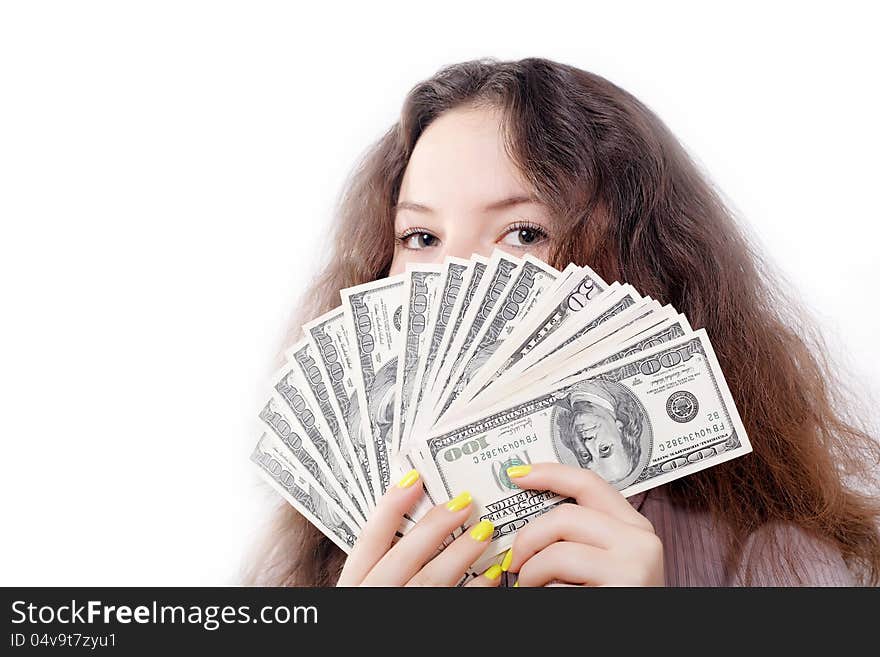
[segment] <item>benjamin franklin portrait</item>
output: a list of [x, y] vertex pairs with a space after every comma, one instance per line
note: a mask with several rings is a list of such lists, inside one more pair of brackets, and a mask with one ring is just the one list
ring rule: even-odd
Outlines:
[[395, 396], [395, 384], [397, 369], [397, 357], [391, 359], [380, 368], [376, 375], [372, 385], [372, 393], [369, 398], [369, 417], [373, 425], [377, 427], [382, 439], [390, 448], [392, 436]]
[[566, 395], [557, 401], [553, 411], [552, 423], [554, 448], [561, 462], [592, 470], [621, 491], [636, 480], [649, 462], [652, 443], [652, 430], [646, 414], [640, 403], [630, 391], [618, 383], [601, 381], [587, 381], [573, 385]]

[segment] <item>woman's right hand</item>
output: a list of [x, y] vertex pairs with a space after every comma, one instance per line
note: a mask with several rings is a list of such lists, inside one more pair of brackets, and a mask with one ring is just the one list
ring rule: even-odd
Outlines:
[[[444, 539], [465, 522], [471, 510], [471, 499], [469, 493], [462, 493], [445, 504], [435, 506], [404, 536], [392, 546], [392, 542], [405, 514], [413, 508], [424, 493], [418, 473], [413, 469], [396, 486], [389, 488], [369, 518], [343, 568], [337, 586], [454, 586], [463, 578], [468, 569], [489, 546], [494, 527], [488, 521], [482, 521], [465, 532], [438, 554]], [[467, 586], [493, 587], [500, 583], [501, 566], [492, 566], [482, 575], [469, 581]]]

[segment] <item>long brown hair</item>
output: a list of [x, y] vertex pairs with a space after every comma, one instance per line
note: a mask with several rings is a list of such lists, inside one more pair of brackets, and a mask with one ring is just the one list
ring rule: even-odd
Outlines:
[[[674, 504], [709, 511], [729, 529], [729, 565], [737, 561], [747, 536], [769, 522], [792, 524], [837, 548], [855, 575], [868, 583], [880, 582], [880, 540], [877, 527], [878, 507], [871, 495], [879, 448], [871, 435], [844, 411], [845, 394], [826, 357], [822, 338], [803, 320], [803, 315], [714, 190], [667, 127], [640, 101], [600, 76], [543, 58], [506, 62], [484, 59], [447, 66], [408, 92], [398, 122], [367, 152], [345, 187], [325, 267], [304, 297], [293, 326], [339, 305], [338, 290], [387, 275], [394, 253], [394, 206], [407, 162], [421, 133], [439, 115], [456, 107], [475, 106], [501, 108], [506, 151], [557, 222], [550, 263], [561, 268], [570, 262], [589, 265], [607, 280], [620, 280], [686, 314], [694, 328], [706, 327], [754, 448], [754, 453], [666, 485]], [[344, 554], [291, 508], [283, 504], [270, 531], [270, 543], [252, 563], [247, 582], [278, 585], [333, 585], [344, 561]], [[779, 568], [794, 568], [795, 558], [778, 545]]]

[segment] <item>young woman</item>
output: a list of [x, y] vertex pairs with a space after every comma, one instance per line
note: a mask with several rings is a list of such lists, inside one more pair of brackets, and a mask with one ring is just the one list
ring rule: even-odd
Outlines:
[[[518, 575], [518, 585], [843, 585], [880, 582], [880, 540], [873, 478], [879, 450], [871, 435], [845, 417], [821, 340], [807, 328], [716, 193], [663, 123], [637, 99], [599, 76], [542, 58], [511, 62], [471, 61], [448, 67], [410, 90], [398, 121], [367, 153], [343, 196], [328, 265], [306, 297], [312, 303], [297, 316], [296, 325], [339, 305], [339, 289], [404, 271], [407, 262], [441, 262], [446, 255], [489, 254], [496, 246], [517, 255], [530, 253], [561, 269], [570, 262], [588, 265], [608, 281], [619, 280], [684, 313], [694, 327], [707, 329], [755, 452], [628, 499], [590, 471], [556, 464], [537, 464], [516, 479], [523, 488], [549, 489], [577, 500], [553, 510], [522, 529], [504, 566]], [[415, 473], [383, 497], [349, 558], [286, 504], [281, 506], [266, 549], [253, 564], [249, 582], [276, 585], [454, 585], [486, 546], [478, 532], [464, 534], [437, 556], [440, 541], [467, 516], [467, 499], [437, 507], [392, 548], [392, 538], [401, 518], [423, 495]], [[500, 582], [497, 567], [471, 583], [491, 587]]]

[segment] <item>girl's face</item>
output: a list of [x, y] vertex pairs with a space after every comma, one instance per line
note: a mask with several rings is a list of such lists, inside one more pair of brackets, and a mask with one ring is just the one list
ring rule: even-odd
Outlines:
[[534, 199], [531, 190], [504, 151], [500, 128], [500, 113], [495, 110], [466, 108], [446, 112], [431, 123], [418, 140], [405, 171], [395, 212], [396, 247], [390, 274], [403, 273], [407, 263], [441, 263], [446, 255], [468, 258], [475, 253], [487, 256], [497, 247], [517, 257], [529, 253], [545, 261], [548, 255], [551, 219], [547, 208]]

